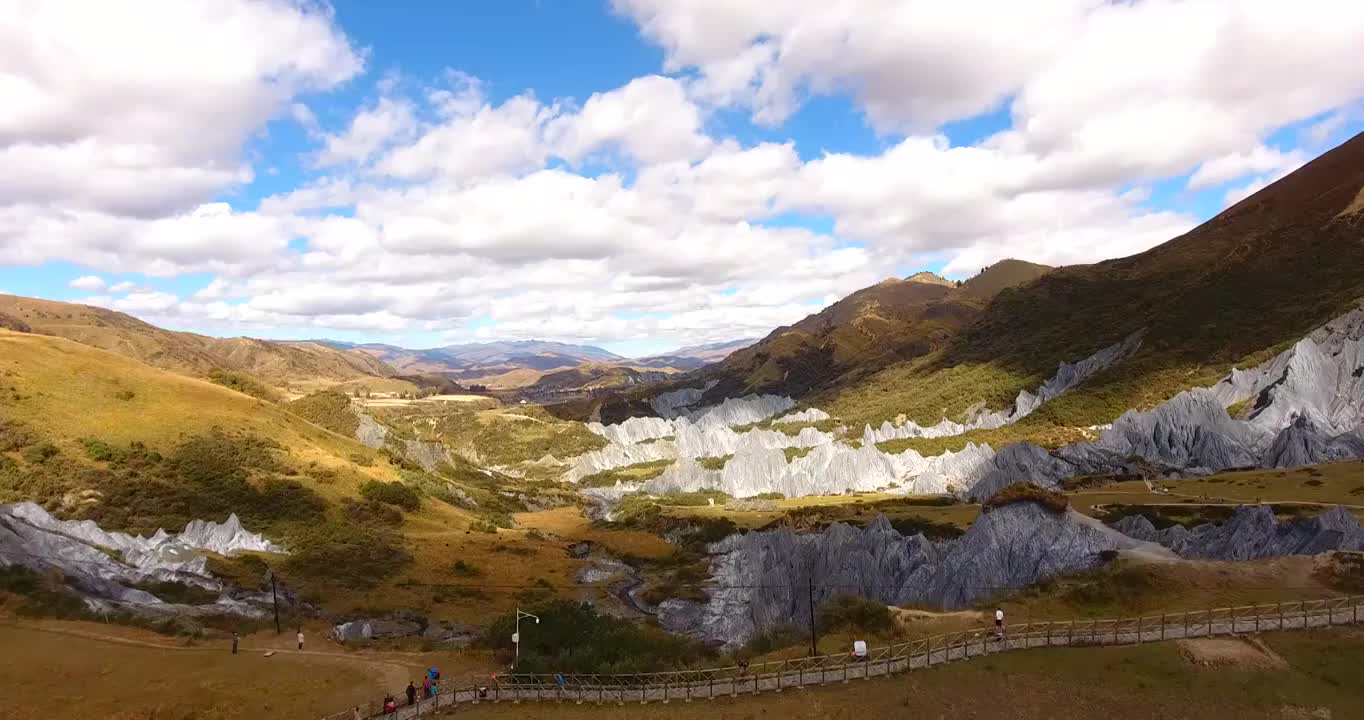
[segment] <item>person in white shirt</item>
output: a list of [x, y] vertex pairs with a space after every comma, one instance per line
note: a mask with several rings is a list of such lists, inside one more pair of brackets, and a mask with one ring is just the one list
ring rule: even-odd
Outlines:
[[1003, 637], [1004, 613], [1002, 609], [997, 607], [995, 614], [995, 620], [996, 634], [1001, 640]]
[[297, 644], [298, 650], [303, 650], [304, 644], [304, 635], [300, 627], [296, 634]]

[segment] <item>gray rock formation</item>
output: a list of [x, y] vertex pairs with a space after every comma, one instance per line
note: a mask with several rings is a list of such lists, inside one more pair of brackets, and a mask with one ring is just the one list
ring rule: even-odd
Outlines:
[[[283, 548], [243, 528], [235, 514], [222, 523], [194, 520], [178, 535], [159, 531], [149, 538], [101, 530], [93, 521], [62, 521], [31, 502], [11, 505], [0, 505], [0, 566], [19, 565], [40, 572], [59, 570], [73, 587], [83, 594], [91, 607], [168, 607], [158, 597], [132, 586], [153, 581], [166, 581], [192, 585], [219, 593], [225, 589], [207, 571], [205, 558], [194, 551], [198, 549], [230, 556], [241, 551], [284, 552]], [[224, 595], [214, 609], [223, 612], [257, 616], [260, 609]]]
[[1055, 513], [1029, 501], [985, 512], [959, 539], [936, 544], [919, 535], [904, 537], [881, 515], [865, 530], [838, 523], [819, 533], [802, 534], [786, 529], [732, 536], [710, 547], [713, 582], [707, 604], [672, 600], [660, 606], [659, 619], [662, 626], [732, 648], [745, 642], [759, 629], [781, 623], [805, 624], [809, 615], [808, 597], [812, 588], [817, 606], [838, 593], [855, 594], [889, 604], [958, 609], [1004, 591], [1027, 586], [1052, 575], [1090, 569], [1101, 563], [1100, 552], [1137, 547], [1137, 542], [1117, 532], [1082, 521], [1073, 512]]
[[1279, 521], [1269, 506], [1242, 506], [1224, 523], [1208, 523], [1189, 529], [1177, 524], [1158, 531], [1146, 517], [1135, 515], [1124, 517], [1113, 526], [1133, 538], [1156, 542], [1168, 547], [1181, 557], [1196, 559], [1236, 561], [1252, 560], [1293, 555], [1313, 555], [1338, 550], [1364, 550], [1364, 530], [1353, 515], [1339, 505], [1316, 517]]
[[716, 386], [719, 381], [710, 381], [701, 388], [686, 388], [661, 394], [653, 398], [650, 402], [652, 408], [662, 418], [671, 419], [684, 414], [686, 410], [700, 402], [704, 394]]
[[773, 420], [773, 424], [811, 424], [832, 419], [828, 413], [816, 408], [809, 408], [802, 411], [790, 413]]
[[375, 450], [384, 447], [388, 431], [386, 427], [380, 424], [369, 414], [357, 411], [359, 422], [355, 432], [356, 439], [363, 444]]

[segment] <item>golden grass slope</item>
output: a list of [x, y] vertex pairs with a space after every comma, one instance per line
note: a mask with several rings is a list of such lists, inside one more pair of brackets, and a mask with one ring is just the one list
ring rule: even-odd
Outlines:
[[97, 307], [0, 294], [0, 313], [29, 325], [33, 333], [64, 337], [77, 342], [121, 354], [163, 369], [200, 376], [216, 368], [246, 372], [270, 383], [280, 385], [293, 381], [323, 379], [341, 381], [372, 376], [389, 377], [397, 373], [384, 362], [364, 353], [339, 350], [308, 342], [277, 342], [247, 338], [215, 338], [189, 333], [164, 330], [125, 314]]

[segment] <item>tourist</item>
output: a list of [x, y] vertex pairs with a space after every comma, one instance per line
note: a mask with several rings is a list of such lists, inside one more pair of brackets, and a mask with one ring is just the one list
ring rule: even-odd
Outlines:
[[233, 655], [238, 654], [239, 636], [237, 632], [233, 632], [232, 645], [232, 649], [231, 651]]
[[407, 705], [410, 706], [415, 704], [417, 691], [413, 682], [410, 682], [406, 689]]
[[297, 646], [298, 650], [302, 651], [304, 647], [304, 635], [300, 626], [298, 629], [296, 637], [297, 641]]
[[1002, 640], [1004, 636], [1004, 632], [1003, 628], [1004, 622], [1004, 613], [1002, 609], [997, 607], [995, 614], [995, 620], [996, 634], [998, 639]]

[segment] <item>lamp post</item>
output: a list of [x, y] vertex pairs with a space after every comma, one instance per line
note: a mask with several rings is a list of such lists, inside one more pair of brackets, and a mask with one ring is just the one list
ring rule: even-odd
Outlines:
[[537, 616], [527, 612], [520, 611], [518, 606], [516, 610], [516, 626], [512, 638], [515, 648], [515, 657], [512, 667], [513, 671], [519, 661], [520, 633], [519, 635], [519, 623], [522, 618], [529, 618], [533, 619], [537, 625], [541, 619]]

